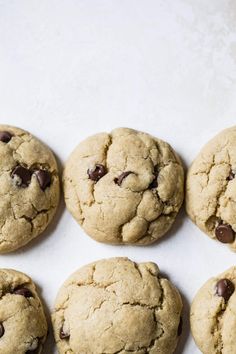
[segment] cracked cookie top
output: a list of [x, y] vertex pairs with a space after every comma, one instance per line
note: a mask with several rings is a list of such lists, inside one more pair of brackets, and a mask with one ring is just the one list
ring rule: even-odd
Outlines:
[[47, 323], [42, 304], [37, 294], [35, 286], [31, 279], [26, 275], [17, 271], [9, 269], [0, 269], [0, 349], [0, 353], [9, 354], [15, 353], [20, 354], [28, 354], [32, 353], [38, 354], [42, 352], [42, 347], [47, 335]]
[[212, 238], [229, 245], [232, 250], [236, 251], [236, 241], [235, 237], [236, 227], [236, 180], [235, 176], [236, 170], [236, 126], [223, 131], [206, 144], [192, 164], [188, 172], [186, 186], [186, 205], [187, 213], [195, 224], [203, 231]]
[[181, 315], [182, 305], [181, 298], [177, 290], [168, 280], [161, 277], [158, 267], [153, 263], [143, 263], [137, 264], [126, 258], [113, 258], [102, 260], [85, 266], [76, 272], [64, 283], [57, 296], [54, 313], [52, 315], [55, 339], [60, 354], [70, 353], [75, 354], [101, 354], [130, 353], [141, 354], [152, 353], [170, 354], [174, 352], [181, 330]]
[[183, 200], [183, 194], [184, 172], [180, 161], [170, 145], [145, 133], [126, 128], [119, 128], [109, 133], [101, 133], [90, 137], [78, 145], [69, 158], [65, 167], [63, 179], [66, 205], [71, 213], [89, 235], [99, 241], [108, 243], [147, 244], [153, 242], [165, 234], [172, 224], [178, 212]]
[[0, 225], [0, 253], [9, 252], [14, 250], [24, 245], [43, 231], [52, 219], [59, 201], [59, 181], [57, 164], [52, 152], [41, 142], [26, 131], [10, 126], [0, 125]]
[[229, 354], [236, 353], [235, 331], [236, 325], [236, 267], [232, 267], [220, 275], [207, 281], [198, 292], [195, 297], [191, 307], [191, 312], [190, 316], [192, 333], [196, 343], [203, 354]]

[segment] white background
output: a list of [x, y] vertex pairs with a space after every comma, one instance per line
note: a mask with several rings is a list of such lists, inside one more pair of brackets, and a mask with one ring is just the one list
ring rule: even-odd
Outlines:
[[[62, 167], [73, 148], [83, 139], [96, 132], [107, 131], [120, 126], [126, 126], [146, 131], [171, 143], [188, 166], [203, 145], [221, 129], [235, 124], [236, 116], [236, 0], [44, 0], [0, 0], [0, 122], [19, 126], [33, 133], [52, 148]], [[137, 261], [151, 260], [157, 263], [161, 269], [178, 287], [183, 295], [185, 310], [184, 331], [176, 353], [194, 354], [199, 353], [189, 333], [188, 315], [189, 305], [197, 289], [210, 277], [225, 270], [236, 262], [236, 256], [225, 246], [209, 239], [193, 225], [182, 210], [172, 230], [157, 244], [146, 247], [111, 246], [97, 243], [88, 237], [71, 217], [62, 202], [57, 215], [45, 234], [20, 251], [7, 255], [0, 256], [0, 267], [16, 268], [29, 274], [36, 281], [49, 313], [59, 287], [69, 274], [84, 264], [104, 257], [127, 256]], [[48, 342], [45, 353], [51, 354], [55, 351], [52, 338]]]

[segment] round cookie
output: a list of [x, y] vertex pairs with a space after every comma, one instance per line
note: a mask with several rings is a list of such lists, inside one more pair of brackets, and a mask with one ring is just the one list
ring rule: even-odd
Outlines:
[[231, 248], [236, 252], [236, 241], [235, 237], [236, 225], [236, 180], [235, 176], [236, 170], [236, 126], [223, 131], [207, 143], [196, 158], [189, 169], [187, 177], [186, 188], [186, 205], [187, 213], [195, 224], [203, 231], [212, 238], [224, 243], [228, 243]]
[[182, 302], [178, 291], [168, 280], [161, 277], [158, 267], [153, 263], [145, 263], [137, 264], [126, 258], [113, 258], [105, 260], [101, 260], [83, 267], [69, 277], [60, 290], [56, 299], [55, 310], [52, 317], [55, 338], [59, 353], [84, 354], [120, 353], [153, 354], [171, 354], [175, 350], [181, 330], [181, 318]]
[[196, 295], [192, 304], [190, 317], [191, 323], [191, 329], [195, 342], [203, 354], [229, 354], [236, 353], [236, 272], [236, 267], [233, 267], [222, 274], [207, 281]]
[[9, 252], [19, 248], [43, 232], [51, 220], [55, 213], [59, 200], [59, 181], [57, 163], [51, 151], [44, 144], [27, 132], [21, 129], [5, 125], [0, 125], [0, 253]]
[[97, 241], [114, 244], [149, 244], [163, 236], [171, 226], [175, 219], [183, 200], [184, 171], [180, 161], [170, 145], [145, 133], [126, 128], [114, 129], [110, 134], [104, 133], [97, 134], [88, 138], [77, 146], [70, 156], [66, 164], [63, 178], [65, 199], [67, 207], [71, 213], [89, 235]]
[[0, 353], [9, 354], [15, 353], [20, 354], [41, 353], [43, 344], [45, 341], [47, 334], [47, 323], [42, 304], [37, 294], [35, 286], [31, 279], [26, 275], [17, 271], [9, 269], [0, 269], [0, 349]]

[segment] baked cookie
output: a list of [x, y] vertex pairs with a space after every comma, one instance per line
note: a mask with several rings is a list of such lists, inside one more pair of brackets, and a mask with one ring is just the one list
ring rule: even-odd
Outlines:
[[231, 354], [236, 353], [236, 267], [233, 267], [222, 274], [207, 281], [204, 286], [200, 289], [195, 297], [191, 307], [191, 328], [193, 336], [197, 345], [203, 354]]
[[228, 243], [231, 248], [236, 252], [236, 242], [235, 238], [236, 224], [236, 180], [235, 176], [236, 170], [236, 126], [223, 131], [206, 144], [192, 164], [188, 172], [186, 187], [186, 207], [188, 215], [199, 228], [212, 238], [224, 243]]
[[184, 171], [180, 161], [170, 145], [145, 133], [125, 128], [119, 128], [109, 133], [100, 133], [88, 138], [77, 146], [66, 163], [63, 180], [66, 205], [73, 216], [90, 236], [100, 242], [119, 244], [123, 243], [128, 244], [148, 244], [155, 241], [166, 233], [174, 221], [183, 200]]
[[5, 354], [11, 354], [15, 353], [20, 354], [41, 353], [43, 344], [45, 341], [47, 334], [47, 323], [42, 304], [37, 294], [35, 286], [31, 279], [26, 275], [18, 271], [7, 269], [0, 269], [0, 349], [0, 353]]
[[158, 267], [153, 263], [145, 263], [137, 264], [126, 258], [113, 258], [102, 260], [83, 267], [72, 275], [64, 284], [60, 290], [56, 299], [55, 310], [52, 317], [55, 339], [60, 354], [70, 353], [75, 354], [130, 353], [143, 354], [147, 353], [154, 354], [170, 354], [175, 350], [181, 330], [181, 318], [182, 302], [178, 291], [168, 280], [161, 277]]
[[9, 252], [14, 250], [26, 244], [35, 237], [39, 235], [48, 225], [55, 213], [59, 200], [59, 181], [57, 164], [51, 151], [42, 143], [29, 133], [18, 128], [4, 125], [0, 125], [0, 253]]

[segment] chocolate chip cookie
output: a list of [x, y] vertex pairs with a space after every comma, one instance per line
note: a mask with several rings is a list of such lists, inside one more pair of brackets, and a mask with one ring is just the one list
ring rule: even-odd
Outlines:
[[192, 164], [188, 172], [186, 187], [186, 205], [187, 213], [195, 224], [203, 231], [212, 238], [222, 243], [226, 243], [230, 246], [232, 250], [236, 251], [236, 242], [235, 238], [236, 224], [236, 180], [235, 176], [236, 170], [236, 126], [223, 131], [206, 144]]
[[0, 353], [5, 354], [11, 354], [15, 353], [20, 354], [28, 354], [32, 353], [38, 354], [42, 352], [42, 347], [47, 335], [47, 323], [42, 304], [37, 294], [35, 286], [31, 279], [26, 275], [18, 271], [7, 269], [0, 269], [0, 349]]
[[236, 353], [236, 267], [233, 267], [222, 274], [207, 281], [204, 286], [200, 289], [195, 297], [191, 307], [191, 329], [195, 341], [202, 353], [207, 354], [231, 354]]
[[89, 235], [98, 241], [115, 244], [148, 244], [154, 242], [166, 233], [173, 223], [183, 201], [183, 192], [184, 174], [182, 165], [178, 157], [169, 144], [145, 133], [126, 128], [114, 129], [110, 134], [104, 133], [97, 134], [85, 140], [73, 151], [66, 164], [64, 174], [64, 189], [66, 205], [71, 213]]
[[10, 126], [0, 125], [0, 253], [9, 252], [19, 248], [43, 232], [54, 216], [59, 200], [59, 181], [57, 163], [51, 151], [42, 143], [29, 133], [21, 129]]
[[138, 354], [152, 353], [171, 354], [175, 350], [181, 330], [181, 317], [182, 303], [181, 298], [177, 290], [168, 280], [161, 277], [158, 267], [153, 263], [143, 263], [137, 264], [126, 258], [113, 258], [102, 260], [83, 267], [72, 275], [64, 284], [58, 294], [52, 318], [56, 343], [60, 354], [70, 353], [75, 354], [81, 353], [86, 354], [119, 353], [124, 354], [132, 352]]

